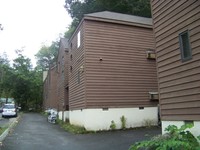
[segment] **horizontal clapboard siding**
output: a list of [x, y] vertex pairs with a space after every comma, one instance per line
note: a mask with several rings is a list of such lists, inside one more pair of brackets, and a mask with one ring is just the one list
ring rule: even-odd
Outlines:
[[[85, 72], [80, 72], [80, 82], [78, 82], [78, 72], [80, 71], [80, 67], [83, 66], [84, 66], [84, 43], [84, 21], [78, 28], [72, 37], [69, 41], [69, 82], [69, 106], [70, 110], [79, 109], [85, 108], [85, 80], [84, 76]], [[80, 39], [81, 39], [80, 43], [80, 47], [77, 48], [77, 39], [78, 33], [80, 30]]]
[[[155, 60], [147, 60], [146, 55], [146, 49], [154, 49], [153, 30], [149, 29], [137, 27], [103, 22], [89, 20], [85, 20], [85, 60], [86, 96], [86, 100], [87, 108], [122, 107], [156, 106], [157, 106], [157, 102], [153, 102], [149, 100], [148, 92], [153, 91], [157, 91], [157, 84], [156, 69]], [[102, 61], [99, 59], [102, 58]]]
[[56, 67], [53, 67], [49, 69], [47, 77], [45, 81], [46, 91], [45, 89], [46, 95], [46, 99], [47, 97], [45, 106], [46, 108], [44, 109], [51, 108], [57, 108], [58, 104], [57, 97], [57, 76]]
[[[161, 114], [162, 120], [200, 120], [200, 1], [192, 0], [188, 1], [186, 0], [178, 1], [179, 0], [171, 1], [164, 1], [152, 0], [152, 10], [156, 42], [157, 64], [158, 77], [160, 96], [160, 100]], [[192, 59], [183, 63], [181, 59], [181, 54], [179, 42], [179, 34], [187, 30], [189, 31], [190, 41], [192, 52]]]
[[57, 61], [57, 72], [58, 76], [57, 87], [58, 85], [57, 94], [57, 98], [59, 102], [58, 106], [58, 110], [60, 111], [68, 109], [69, 103], [69, 94], [66, 89], [67, 85], [68, 87], [69, 77], [69, 54], [65, 52], [66, 49], [63, 43], [61, 42], [60, 41], [59, 51]]

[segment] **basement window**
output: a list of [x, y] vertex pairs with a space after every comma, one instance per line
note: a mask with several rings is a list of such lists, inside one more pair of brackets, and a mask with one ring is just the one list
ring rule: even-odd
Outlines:
[[184, 123], [185, 125], [190, 124], [194, 125], [194, 121], [185, 120]]
[[191, 59], [192, 57], [192, 51], [190, 46], [189, 31], [187, 31], [189, 30], [185, 31], [179, 34], [179, 40], [181, 52], [181, 55], [182, 61], [186, 61]]

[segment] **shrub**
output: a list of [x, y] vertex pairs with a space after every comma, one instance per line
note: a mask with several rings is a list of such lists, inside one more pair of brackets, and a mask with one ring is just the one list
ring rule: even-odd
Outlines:
[[126, 120], [125, 116], [123, 116], [120, 118], [121, 124], [121, 129], [125, 129], [126, 127]]
[[[138, 142], [131, 146], [129, 150], [143, 150], [141, 149], [150, 150], [200, 150], [200, 146], [197, 140], [191, 132], [187, 130], [185, 130], [193, 127], [193, 124], [186, 124], [178, 128], [177, 126], [173, 125], [168, 126], [168, 127], [164, 130], [168, 132], [166, 134], [157, 136], [148, 141], [146, 141]], [[200, 136], [197, 137], [200, 139]]]
[[114, 121], [112, 119], [110, 127], [111, 130], [115, 130], [116, 129], [116, 125]]
[[154, 121], [149, 119], [145, 119], [147, 120], [144, 120], [144, 126], [149, 128], [153, 126], [154, 125]]
[[68, 122], [64, 122], [61, 120], [57, 119], [57, 122], [64, 130], [74, 134], [83, 134], [90, 133], [93, 131], [88, 131], [83, 127], [75, 125], [73, 125]]
[[6, 127], [0, 127], [0, 135], [8, 128]]

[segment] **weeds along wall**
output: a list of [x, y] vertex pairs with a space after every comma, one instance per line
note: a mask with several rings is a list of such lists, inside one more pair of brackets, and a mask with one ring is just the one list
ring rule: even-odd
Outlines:
[[[86, 128], [86, 130], [91, 130], [95, 131], [102, 130], [108, 130], [112, 129], [110, 127], [112, 123], [112, 121], [116, 124], [116, 129], [120, 129], [123, 127], [129, 128], [146, 126], [151, 124], [152, 125], [157, 125], [158, 119], [158, 111], [157, 107], [145, 107], [144, 109], [134, 108], [110, 108], [105, 110], [101, 109], [86, 109], [69, 111], [69, 117], [70, 123], [75, 125], [82, 126]], [[122, 120], [124, 123], [122, 126]]]

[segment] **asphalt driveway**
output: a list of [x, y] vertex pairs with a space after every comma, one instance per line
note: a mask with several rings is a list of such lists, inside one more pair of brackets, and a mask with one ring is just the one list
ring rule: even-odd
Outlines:
[[0, 150], [56, 150], [54, 149], [61, 150], [127, 150], [131, 144], [137, 141], [150, 138], [154, 135], [160, 134], [162, 129], [156, 128], [142, 129], [122, 131], [108, 132], [98, 133], [94, 134], [76, 135], [66, 132], [57, 125], [52, 124], [48, 123], [46, 117], [39, 114], [33, 113], [28, 113], [24, 114], [12, 133], [9, 134], [3, 142], [2, 146], [0, 146]]

